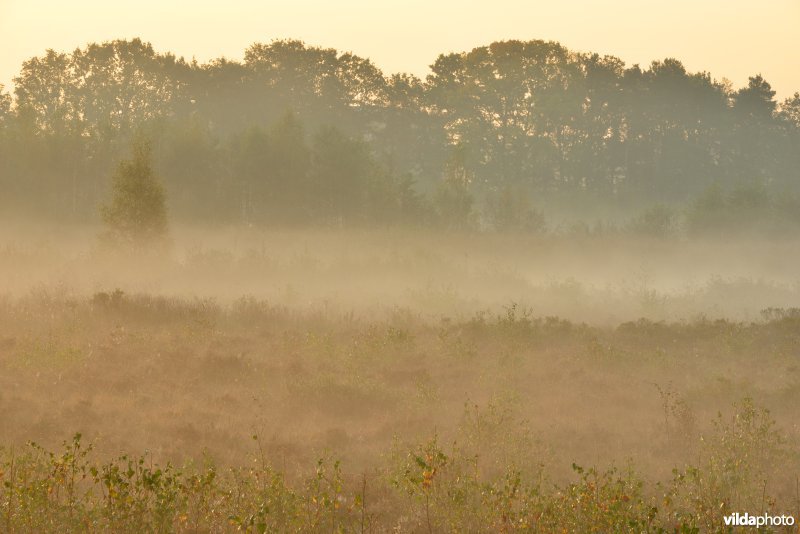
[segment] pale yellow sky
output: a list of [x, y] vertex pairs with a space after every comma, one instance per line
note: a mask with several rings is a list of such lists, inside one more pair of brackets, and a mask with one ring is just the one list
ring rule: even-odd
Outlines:
[[254, 42], [288, 37], [304, 39], [307, 43], [338, 48], [369, 57], [386, 72], [408, 71], [423, 77], [440, 52], [461, 51], [505, 38], [557, 40], [572, 49], [613, 54], [632, 64], [670, 57], [681, 58], [690, 70], [708, 70], [717, 80], [725, 76], [737, 86], [745, 84], [748, 76], [761, 72], [782, 99], [800, 90], [800, 0], [607, 0], [496, 0], [492, 1], [412, 0], [389, 2], [358, 0], [297, 0], [290, 2], [243, 0], [208, 1], [168, 0], [0, 0], [0, 82], [7, 85], [18, 72], [22, 61], [49, 48], [66, 51], [90, 42], [139, 36], [159, 49], [203, 61], [220, 56], [241, 59], [244, 49]]

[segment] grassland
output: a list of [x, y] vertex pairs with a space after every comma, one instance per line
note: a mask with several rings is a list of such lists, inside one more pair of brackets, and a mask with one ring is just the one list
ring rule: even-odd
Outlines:
[[724, 531], [722, 515], [732, 512], [800, 514], [796, 409], [800, 400], [800, 327], [791, 243], [718, 245], [672, 242], [515, 240], [507, 236], [414, 236], [377, 232], [270, 235], [196, 243], [180, 235], [173, 258], [110, 258], [68, 242], [6, 241], [0, 260], [7, 283], [0, 310], [0, 530], [10, 532], [341, 532], [663, 532]]

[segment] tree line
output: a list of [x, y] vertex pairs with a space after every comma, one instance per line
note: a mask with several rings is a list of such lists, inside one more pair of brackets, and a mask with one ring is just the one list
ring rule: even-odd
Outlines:
[[711, 199], [714, 191], [755, 190], [790, 199], [800, 187], [800, 93], [779, 103], [769, 83], [757, 74], [739, 89], [704, 72], [691, 73], [676, 59], [664, 59], [643, 68], [610, 56], [570, 51], [554, 41], [502, 41], [467, 52], [439, 55], [425, 80], [406, 74], [385, 75], [369, 59], [288, 39], [248, 47], [242, 62], [221, 58], [203, 64], [155, 51], [151, 45], [135, 39], [91, 44], [67, 54], [50, 50], [23, 63], [12, 94], [0, 89], [0, 209], [75, 221], [94, 221], [109, 192], [109, 174], [129, 153], [134, 138], [148, 137], [157, 174], [162, 177], [173, 217], [194, 221], [341, 225], [415, 223], [506, 229], [537, 229], [544, 224], [537, 206], [594, 202], [617, 206], [649, 206]]

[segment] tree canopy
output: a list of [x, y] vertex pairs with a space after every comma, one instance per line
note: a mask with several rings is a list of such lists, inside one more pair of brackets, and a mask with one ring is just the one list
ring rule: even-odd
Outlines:
[[[643, 68], [610, 56], [570, 51], [555, 41], [500, 41], [465, 52], [439, 55], [425, 81], [407, 74], [384, 75], [369, 59], [289, 39], [250, 45], [241, 62], [221, 58], [202, 64], [155, 51], [151, 45], [135, 39], [91, 44], [68, 53], [50, 50], [23, 63], [12, 96], [0, 90], [0, 185], [4, 206], [76, 220], [92, 220], [96, 206], [108, 193], [107, 176], [124, 155], [136, 131], [153, 139], [153, 166], [163, 178], [173, 216], [189, 220], [203, 216], [225, 221], [343, 224], [435, 218], [451, 200], [476, 211], [477, 221], [510, 221], [497, 208], [523, 195], [518, 207], [548, 201], [567, 205], [580, 199], [623, 204], [687, 203], [716, 183], [727, 189], [759, 186], [776, 193], [797, 191], [800, 179], [800, 95], [778, 103], [770, 84], [757, 73], [740, 89], [705, 72], [690, 73], [678, 59], [666, 58]], [[461, 192], [453, 186], [453, 156], [458, 151], [459, 166], [471, 177]]]

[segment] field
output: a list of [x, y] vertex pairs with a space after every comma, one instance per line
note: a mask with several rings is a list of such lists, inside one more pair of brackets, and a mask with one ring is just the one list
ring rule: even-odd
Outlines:
[[63, 236], [7, 227], [0, 250], [0, 532], [284, 532], [511, 532], [596, 531], [669, 532], [724, 531], [723, 516], [735, 512], [800, 515], [797, 407], [800, 400], [800, 318], [796, 242], [714, 242], [635, 238], [623, 235], [526, 237], [510, 235], [359, 231], [177, 230], [169, 253], [156, 257], [114, 257], [98, 249], [91, 229], [65, 229]]

